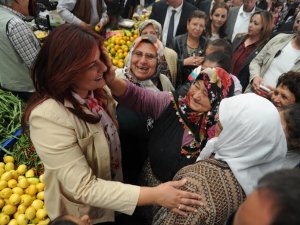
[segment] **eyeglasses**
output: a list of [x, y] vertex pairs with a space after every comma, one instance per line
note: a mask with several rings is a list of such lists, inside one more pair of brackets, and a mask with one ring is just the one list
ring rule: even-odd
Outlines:
[[132, 55], [133, 53], [133, 57], [134, 56], [140, 59], [144, 56], [145, 56], [146, 60], [151, 61], [155, 60], [157, 57], [155, 54], [148, 53], [144, 53], [140, 51], [133, 51]]
[[143, 32], [142, 31], [141, 36], [147, 35], [151, 35], [156, 36], [158, 35], [158, 33], [154, 31], [146, 32], [147, 31]]

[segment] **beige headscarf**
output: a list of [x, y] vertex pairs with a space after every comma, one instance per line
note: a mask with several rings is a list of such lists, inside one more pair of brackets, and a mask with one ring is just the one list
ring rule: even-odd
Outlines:
[[160, 39], [161, 41], [162, 28], [161, 24], [155, 20], [151, 19], [144, 21], [140, 24], [138, 28], [138, 33], [140, 37], [142, 32], [148, 25], [153, 25], [154, 28], [157, 34], [159, 40]]
[[[157, 90], [158, 92], [158, 89], [154, 84], [151, 79], [154, 79], [158, 77], [161, 71], [161, 60], [163, 56], [163, 49], [164, 49], [163, 45], [161, 41], [155, 37], [150, 35], [146, 35], [144, 36], [138, 37], [133, 43], [129, 52], [126, 65], [124, 69], [125, 76], [132, 82], [139, 85], [139, 86], [147, 88]], [[132, 55], [134, 51], [139, 44], [146, 40], [154, 46], [156, 50], [157, 54], [157, 64], [155, 73], [154, 73], [150, 79], [143, 81], [138, 80], [138, 78], [132, 72], [130, 69], [131, 67], [131, 61]]]

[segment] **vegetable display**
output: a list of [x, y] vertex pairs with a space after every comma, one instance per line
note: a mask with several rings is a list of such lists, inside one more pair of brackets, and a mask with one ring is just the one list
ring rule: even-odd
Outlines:
[[5, 91], [1, 89], [0, 90], [0, 144], [9, 139], [13, 137], [13, 134], [20, 128], [21, 116], [22, 116], [23, 104], [21, 100], [10, 92]]
[[44, 170], [44, 167], [42, 162], [36, 152], [31, 142], [30, 137], [26, 134], [22, 134], [20, 136], [15, 138], [15, 139], [17, 139], [16, 143], [9, 149], [10, 150], [2, 148], [2, 150], [7, 154], [13, 156], [17, 165], [25, 164], [28, 168], [34, 168], [38, 175], [43, 174]]
[[4, 91], [0, 89], [0, 147], [1, 159], [4, 153], [6, 154], [3, 158], [3, 162], [0, 162], [0, 207], [1, 211], [0, 216], [0, 225], [25, 225], [30, 224], [47, 225], [50, 221], [48, 217], [46, 209], [44, 205], [44, 188], [45, 186], [42, 180], [43, 175], [43, 165], [36, 152], [27, 134], [21, 134], [21, 119], [23, 111], [23, 102], [17, 97], [10, 92]]

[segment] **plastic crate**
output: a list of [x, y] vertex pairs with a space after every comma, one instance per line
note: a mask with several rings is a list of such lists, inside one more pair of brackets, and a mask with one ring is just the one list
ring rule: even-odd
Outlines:
[[5, 153], [6, 152], [2, 151], [2, 148], [6, 148], [5, 149], [9, 148], [14, 145], [17, 141], [18, 139], [16, 138], [22, 134], [22, 130], [21, 128], [17, 130], [13, 135], [13, 137], [7, 140], [1, 144], [0, 153], [0, 159], [2, 159]]

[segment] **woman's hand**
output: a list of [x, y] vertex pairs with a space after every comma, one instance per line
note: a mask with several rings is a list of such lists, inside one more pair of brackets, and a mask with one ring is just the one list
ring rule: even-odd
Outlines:
[[252, 82], [251, 86], [252, 84], [252, 89], [253, 89], [255, 93], [260, 93], [259, 87], [263, 80], [260, 76], [256, 76], [252, 81]]
[[101, 48], [101, 51], [102, 57], [104, 63], [107, 67], [107, 71], [105, 73], [104, 78], [108, 86], [114, 81], [115, 77], [115, 75], [116, 67], [114, 66], [113, 65], [106, 49], [103, 45]]
[[127, 89], [127, 83], [125, 80], [118, 78], [116, 78], [115, 74], [116, 68], [117, 67], [113, 66], [108, 54], [107, 51], [103, 45], [101, 48], [101, 58], [106, 66], [107, 67], [107, 71], [104, 74], [104, 78], [107, 85], [110, 89], [112, 94], [117, 97], [123, 96], [125, 93]]
[[204, 57], [196, 56], [192, 56], [190, 57], [189, 57], [185, 59], [184, 60], [184, 65], [195, 66], [199, 66], [203, 63], [204, 59]]
[[195, 61], [194, 61], [196, 65], [197, 66], [203, 65], [202, 64], [204, 61], [204, 57], [202, 56], [195, 56]]
[[174, 212], [183, 216], [187, 216], [187, 212], [197, 212], [197, 206], [204, 204], [200, 201], [201, 197], [199, 194], [189, 192], [178, 189], [186, 184], [187, 180], [183, 179], [179, 181], [172, 181], [164, 183], [158, 186], [152, 188], [148, 187], [141, 187], [140, 197], [139, 198], [138, 205], [156, 204], [170, 209]]
[[176, 181], [172, 181], [164, 183], [156, 187], [158, 195], [157, 204], [170, 209], [174, 212], [179, 214], [183, 216], [187, 216], [187, 212], [197, 212], [197, 206], [202, 205], [204, 204], [200, 201], [201, 197], [199, 194], [189, 192], [185, 191], [179, 190], [180, 187], [184, 186], [187, 181], [186, 179], [181, 179], [183, 180]]

